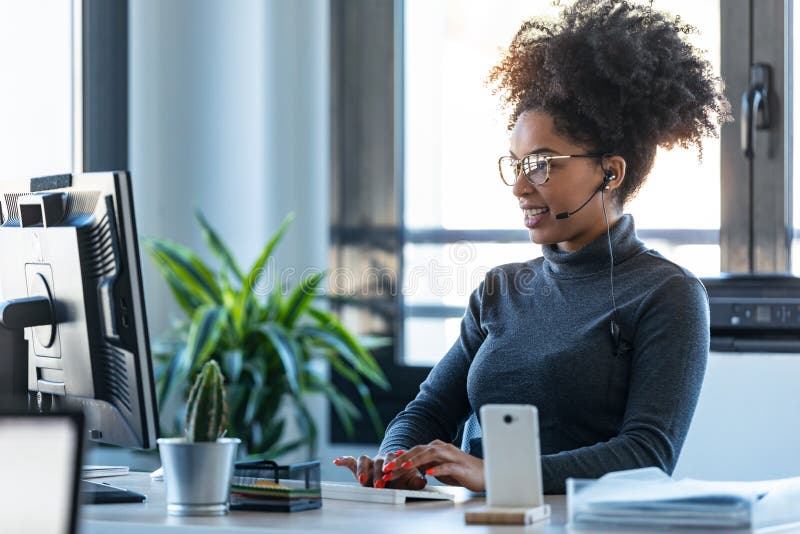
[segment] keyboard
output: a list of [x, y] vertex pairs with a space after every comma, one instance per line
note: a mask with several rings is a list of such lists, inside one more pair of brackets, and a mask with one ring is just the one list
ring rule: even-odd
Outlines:
[[473, 494], [464, 488], [447, 486], [429, 486], [422, 490], [405, 490], [399, 489], [366, 487], [353, 483], [343, 483], [321, 482], [321, 491], [323, 499], [346, 500], [375, 503], [396, 504], [403, 504], [409, 501], [424, 500], [443, 500], [455, 502], [463, 502], [471, 498]]
[[145, 495], [133, 491], [118, 487], [105, 483], [98, 483], [81, 480], [79, 486], [80, 501], [84, 504], [103, 504], [126, 503], [135, 503], [142, 502], [146, 499]]

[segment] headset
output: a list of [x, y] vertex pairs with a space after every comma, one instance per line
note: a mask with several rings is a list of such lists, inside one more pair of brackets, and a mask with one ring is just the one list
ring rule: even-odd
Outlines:
[[[559, 213], [555, 215], [555, 219], [560, 220], [566, 219], [582, 210], [594, 197], [598, 192], [603, 193], [604, 191], [610, 189], [608, 183], [617, 179], [613, 172], [607, 169], [604, 169], [604, 173], [603, 182], [581, 206], [574, 210]], [[604, 201], [602, 206], [605, 206]]]

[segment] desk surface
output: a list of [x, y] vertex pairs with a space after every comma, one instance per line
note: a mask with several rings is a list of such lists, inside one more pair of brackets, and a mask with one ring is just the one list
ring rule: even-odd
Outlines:
[[104, 478], [103, 481], [145, 494], [149, 497], [144, 503], [124, 504], [83, 505], [80, 512], [81, 534], [124, 534], [155, 533], [178, 534], [185, 531], [194, 534], [237, 532], [352, 532], [357, 528], [368, 528], [382, 534], [390, 532], [423, 534], [427, 532], [468, 532], [472, 534], [499, 532], [510, 534], [514, 532], [565, 532], [566, 496], [547, 496], [546, 501], [551, 507], [551, 519], [527, 527], [487, 526], [465, 525], [464, 511], [484, 506], [484, 498], [459, 504], [443, 501], [412, 502], [404, 505], [393, 505], [330, 500], [325, 500], [321, 509], [292, 513], [273, 513], [233, 511], [223, 517], [173, 517], [166, 514], [164, 482], [152, 481], [146, 473], [133, 473], [125, 476]]

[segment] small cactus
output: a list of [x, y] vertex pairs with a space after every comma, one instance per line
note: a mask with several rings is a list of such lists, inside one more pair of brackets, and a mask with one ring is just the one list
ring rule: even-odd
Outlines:
[[214, 441], [223, 435], [227, 424], [227, 406], [224, 379], [217, 361], [211, 360], [206, 363], [198, 374], [189, 394], [185, 422], [185, 431], [187, 442], [201, 442]]

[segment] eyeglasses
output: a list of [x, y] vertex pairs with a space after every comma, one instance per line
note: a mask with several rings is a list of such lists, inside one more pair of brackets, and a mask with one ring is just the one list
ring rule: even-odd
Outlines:
[[539, 154], [530, 154], [518, 160], [510, 156], [503, 156], [499, 158], [498, 165], [501, 179], [507, 186], [514, 186], [522, 170], [525, 177], [528, 182], [534, 185], [541, 185], [547, 182], [550, 178], [551, 166], [551, 161], [557, 159], [580, 158], [603, 158], [603, 154], [564, 155], [558, 156], [550, 156]]

